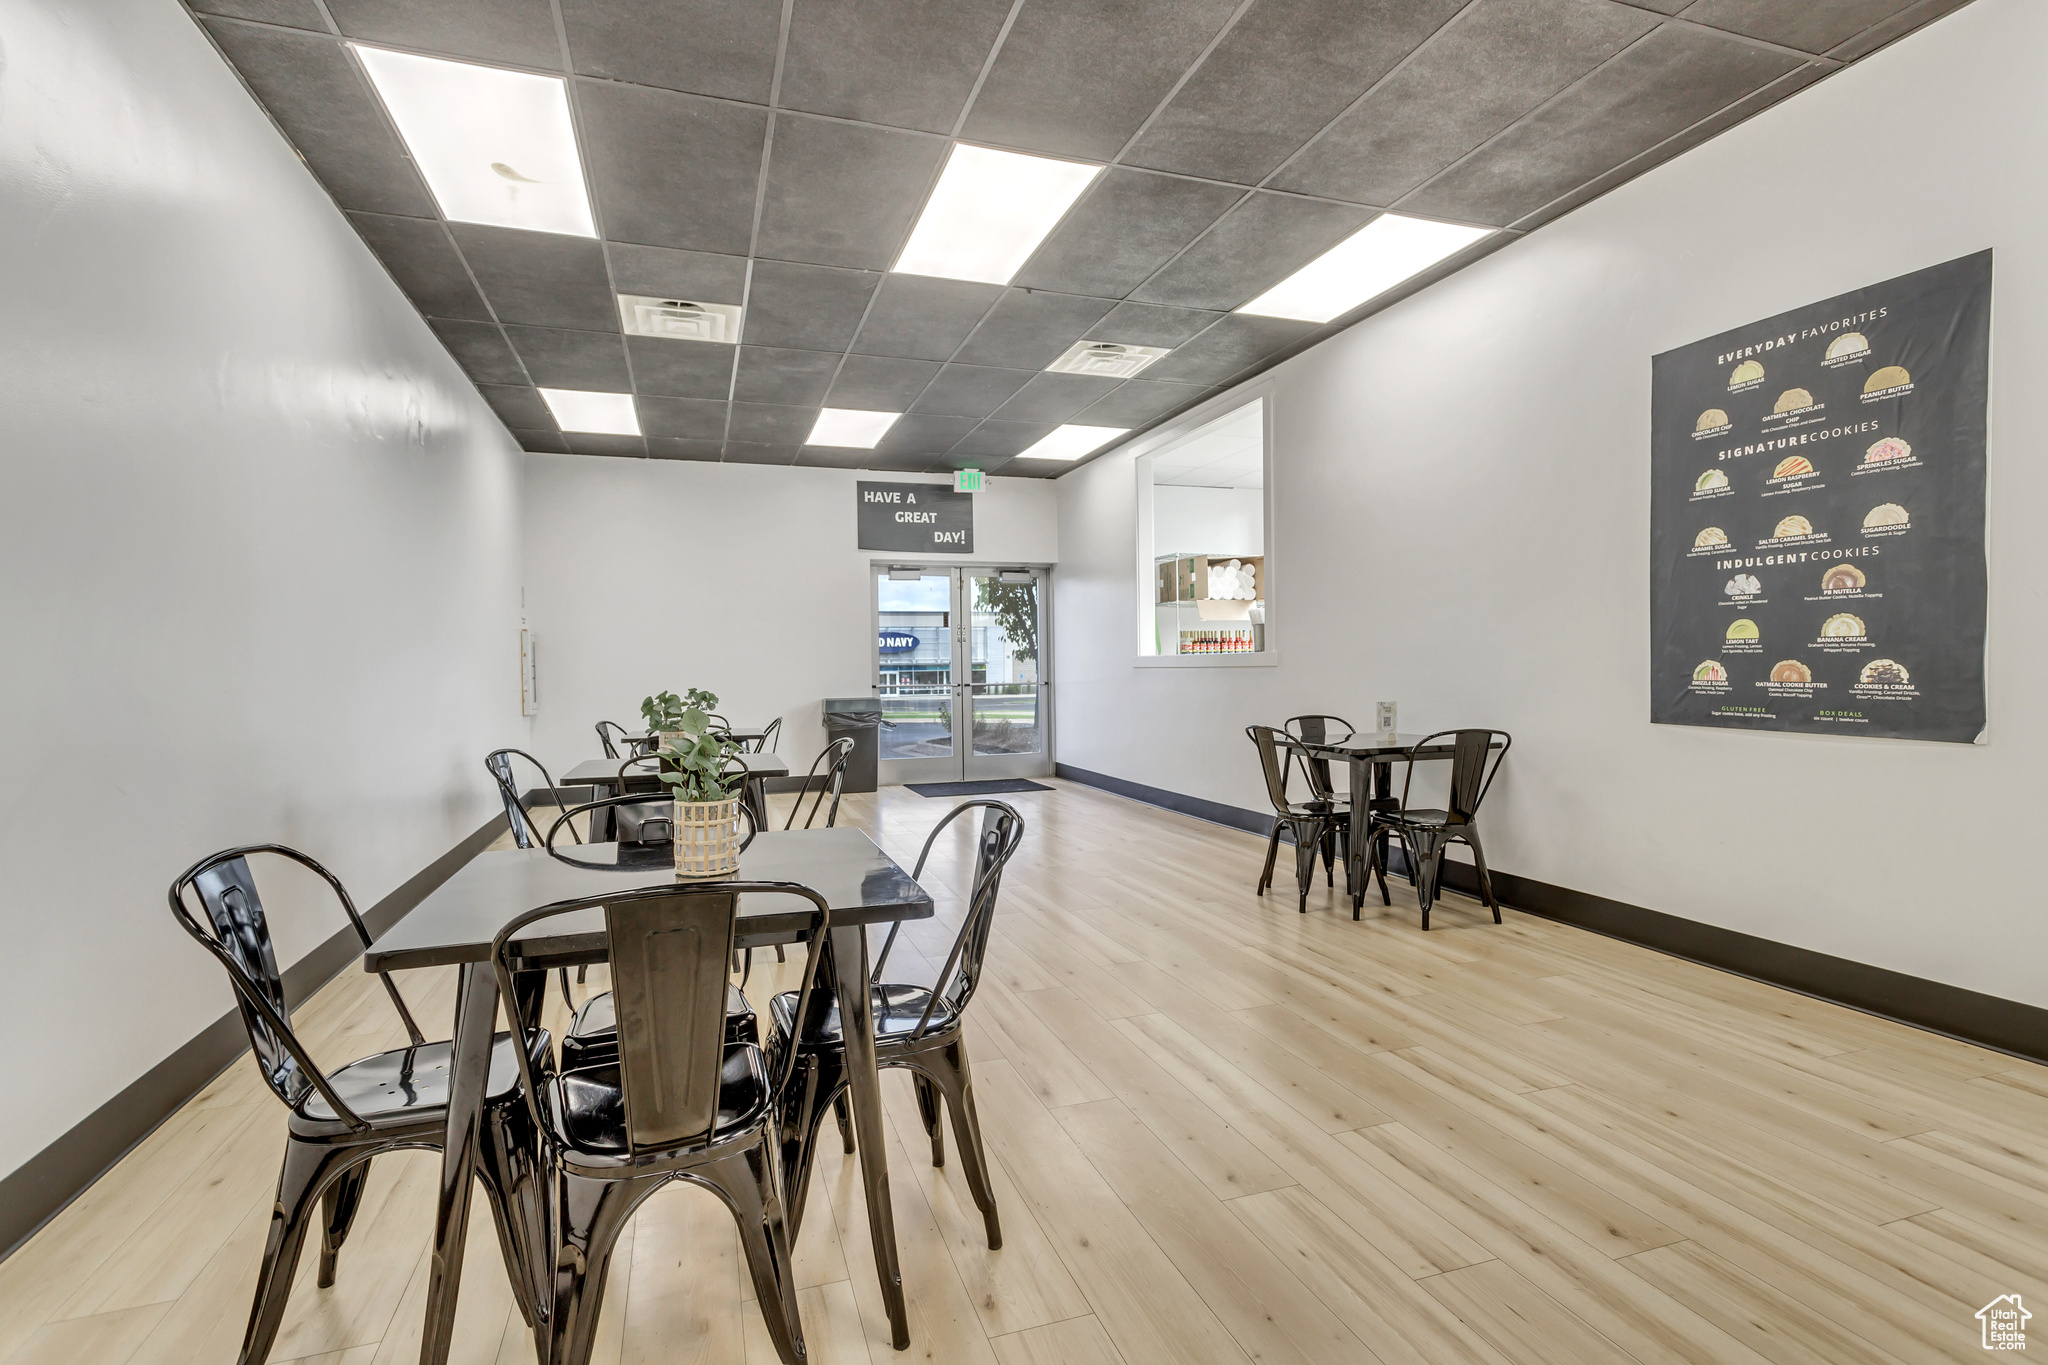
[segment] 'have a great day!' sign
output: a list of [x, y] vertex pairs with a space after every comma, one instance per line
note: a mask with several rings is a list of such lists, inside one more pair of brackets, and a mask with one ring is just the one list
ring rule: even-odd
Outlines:
[[971, 553], [973, 549], [973, 494], [957, 493], [943, 485], [858, 482], [857, 491], [858, 547], [864, 550], [922, 553]]

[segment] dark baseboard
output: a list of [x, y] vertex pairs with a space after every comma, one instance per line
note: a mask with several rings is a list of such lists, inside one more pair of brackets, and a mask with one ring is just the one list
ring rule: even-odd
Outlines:
[[[2048, 1009], [1837, 957], [1497, 870], [1491, 876], [1497, 900], [1516, 909], [1833, 1003], [2041, 1063], [2048, 1063]], [[1059, 764], [1057, 775], [1123, 796], [1263, 836], [1270, 834], [1273, 816], [1165, 791]], [[1443, 876], [1447, 888], [1476, 896], [1476, 869], [1469, 863], [1446, 858]], [[1400, 849], [1394, 848], [1390, 861], [1397, 871], [1406, 872]]]
[[[230, 1010], [0, 1181], [0, 1260], [9, 1255], [246, 1051], [249, 1045], [239, 1012]], [[506, 829], [501, 813], [362, 914], [373, 936], [385, 932]], [[362, 948], [352, 929], [345, 927], [284, 971], [287, 999], [297, 1005], [361, 956]]]

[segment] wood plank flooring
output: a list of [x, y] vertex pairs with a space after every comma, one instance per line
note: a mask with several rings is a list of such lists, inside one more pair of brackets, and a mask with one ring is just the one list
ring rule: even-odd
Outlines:
[[[1341, 893], [1253, 895], [1262, 841], [1063, 782], [1012, 798], [1030, 827], [1005, 885], [986, 981], [970, 1012], [970, 1045], [1007, 1245], [991, 1254], [956, 1165], [932, 1169], [907, 1076], [885, 1076], [893, 1192], [914, 1347], [890, 1350], [855, 1167], [826, 1142], [797, 1262], [810, 1359], [820, 1365], [1175, 1365], [1257, 1361], [1274, 1365], [1949, 1362], [1979, 1355], [1978, 1309], [2007, 1292], [2048, 1305], [2048, 1069], [1511, 912], [1501, 927], [1469, 900], [1449, 896], [1424, 935], [1406, 888], [1355, 924]], [[245, 1060], [216, 1081], [0, 1268], [0, 1365], [226, 1365], [239, 1345], [282, 1141], [282, 1113]], [[728, 1214], [711, 1195], [677, 1187], [642, 1209], [614, 1265], [598, 1365], [772, 1363]], [[316, 1290], [308, 1254], [273, 1359], [309, 1365], [410, 1365], [418, 1353], [436, 1158], [411, 1153], [380, 1160], [333, 1289]], [[534, 1358], [509, 1296], [487, 1216], [474, 1222], [453, 1358], [460, 1365], [520, 1365]], [[315, 1054], [337, 1062], [403, 1042], [373, 979], [349, 971], [297, 1012]], [[969, 856], [965, 838], [941, 842], [926, 882], [941, 893], [940, 919], [905, 928], [894, 969], [929, 974], [957, 925]], [[843, 813], [907, 864], [947, 803], [897, 789], [848, 799]], [[439, 970], [401, 979], [426, 1027], [447, 1029], [453, 977]], [[789, 969], [761, 962], [748, 988], [759, 1003]]]

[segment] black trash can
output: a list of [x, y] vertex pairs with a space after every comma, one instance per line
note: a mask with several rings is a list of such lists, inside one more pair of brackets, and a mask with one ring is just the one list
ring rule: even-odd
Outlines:
[[843, 737], [853, 739], [854, 746], [848, 758], [843, 792], [875, 792], [878, 785], [879, 728], [881, 720], [879, 697], [868, 697], [827, 699], [823, 703], [823, 721], [829, 743]]

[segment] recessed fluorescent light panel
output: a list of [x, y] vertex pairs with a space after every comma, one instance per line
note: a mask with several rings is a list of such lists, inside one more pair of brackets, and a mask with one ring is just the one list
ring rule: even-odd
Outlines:
[[355, 49], [447, 219], [585, 237], [596, 237], [563, 79], [398, 52], [354, 44]]
[[1323, 323], [1353, 309], [1492, 233], [1493, 229], [1456, 225], [1385, 213], [1236, 312]]
[[873, 449], [901, 414], [886, 412], [823, 408], [806, 441], [806, 445], [864, 449]]
[[1019, 454], [1018, 458], [1073, 460], [1092, 452], [1117, 437], [1127, 434], [1128, 428], [1065, 424]]
[[623, 328], [627, 334], [737, 345], [739, 340], [742, 310], [739, 306], [697, 303], [688, 301], [621, 294], [618, 298]]
[[941, 176], [894, 268], [894, 272], [1006, 285], [1103, 168], [1093, 165], [955, 144]]
[[1126, 344], [1084, 340], [1074, 344], [1047, 368], [1049, 372], [1069, 373], [1114, 378], [1130, 378], [1169, 353], [1167, 349]]
[[642, 434], [631, 394], [541, 388], [539, 392], [563, 431], [572, 432], [638, 436]]

